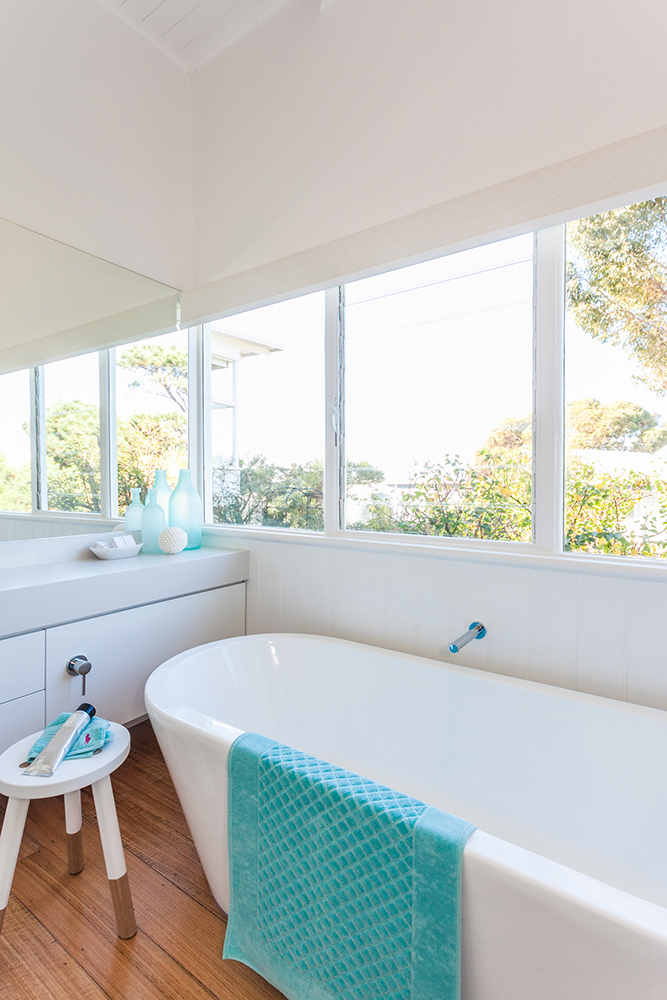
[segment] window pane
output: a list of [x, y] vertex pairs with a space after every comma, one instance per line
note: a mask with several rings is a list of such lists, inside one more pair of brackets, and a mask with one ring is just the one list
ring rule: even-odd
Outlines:
[[237, 315], [211, 324], [212, 435], [213, 468], [212, 479], [213, 515], [215, 522], [323, 530], [322, 500], [324, 444], [324, 293], [320, 292]]
[[44, 365], [48, 504], [50, 510], [100, 513], [100, 482], [99, 361], [96, 353]]
[[119, 512], [121, 516], [131, 501], [131, 488], [140, 486], [144, 500], [147, 488], [153, 484], [155, 469], [166, 469], [169, 483], [175, 488], [179, 469], [188, 467], [187, 431], [188, 379], [188, 331], [180, 331], [125, 346], [116, 350], [118, 490], [119, 496]]
[[565, 546], [567, 550], [600, 554], [666, 557], [667, 548], [667, 198], [662, 197], [573, 222], [567, 228], [566, 396]]
[[26, 370], [14, 373], [1, 375], [0, 383], [0, 510], [27, 512], [31, 510], [31, 458], [29, 422], [30, 418], [30, 372]]
[[346, 286], [345, 336], [346, 386], [346, 527], [356, 529], [525, 541], [531, 540], [532, 422], [532, 336], [533, 238], [527, 235], [355, 282]]

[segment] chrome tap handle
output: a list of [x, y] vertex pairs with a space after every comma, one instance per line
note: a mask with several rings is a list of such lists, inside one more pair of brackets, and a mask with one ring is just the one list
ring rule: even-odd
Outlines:
[[81, 676], [82, 680], [82, 696], [85, 696], [86, 680], [86, 676], [92, 668], [92, 665], [86, 656], [81, 654], [74, 657], [69, 660], [66, 667], [67, 673], [73, 676]]
[[467, 631], [448, 646], [451, 653], [456, 653], [474, 639], [482, 639], [486, 634], [486, 629], [481, 622], [473, 622]]

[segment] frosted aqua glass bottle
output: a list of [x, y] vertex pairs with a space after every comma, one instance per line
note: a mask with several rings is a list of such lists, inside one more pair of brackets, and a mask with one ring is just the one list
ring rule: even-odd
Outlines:
[[142, 552], [146, 554], [161, 554], [158, 542], [159, 536], [165, 525], [165, 518], [163, 509], [157, 501], [157, 491], [154, 487], [148, 490], [147, 502], [143, 510], [142, 521]]
[[140, 488], [131, 488], [131, 494], [132, 500], [126, 509], [124, 517], [124, 527], [126, 532], [141, 532], [142, 528], [142, 518], [144, 507], [140, 499]]
[[157, 501], [163, 509], [165, 516], [165, 527], [169, 526], [169, 502], [172, 491], [168, 483], [166, 476], [166, 471], [163, 469], [156, 469], [153, 486], [157, 491]]
[[200, 498], [191, 481], [190, 469], [180, 469], [179, 474], [179, 480], [171, 496], [169, 506], [169, 522], [172, 527], [179, 527], [186, 531], [188, 538], [186, 550], [201, 548], [202, 514], [202, 507]]

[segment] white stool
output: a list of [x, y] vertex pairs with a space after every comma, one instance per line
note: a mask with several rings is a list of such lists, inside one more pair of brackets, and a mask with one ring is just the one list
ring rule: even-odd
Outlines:
[[83, 869], [81, 794], [81, 788], [91, 785], [119, 937], [130, 938], [136, 933], [136, 923], [111, 783], [109, 775], [127, 758], [130, 747], [130, 734], [122, 725], [110, 723], [115, 737], [98, 753], [90, 757], [63, 760], [52, 777], [38, 777], [25, 775], [19, 765], [27, 759], [28, 752], [40, 734], [36, 733], [14, 744], [0, 756], [0, 792], [9, 797], [0, 838], [0, 933], [10, 893], [30, 800], [64, 795], [69, 874], [75, 874]]

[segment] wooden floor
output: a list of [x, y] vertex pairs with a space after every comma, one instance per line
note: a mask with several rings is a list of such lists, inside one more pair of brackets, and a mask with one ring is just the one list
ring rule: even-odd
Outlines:
[[[158, 1000], [282, 1000], [282, 995], [244, 965], [220, 959], [226, 923], [209, 891], [181, 809], [149, 722], [132, 728], [132, 753], [112, 778], [138, 927], [137, 936], [125, 941], [117, 939], [111, 901], [90, 792], [83, 793], [85, 870], [75, 876], [68, 875], [63, 798], [32, 801], [0, 943], [0, 1000]], [[0, 795], [0, 816], [6, 802]]]

